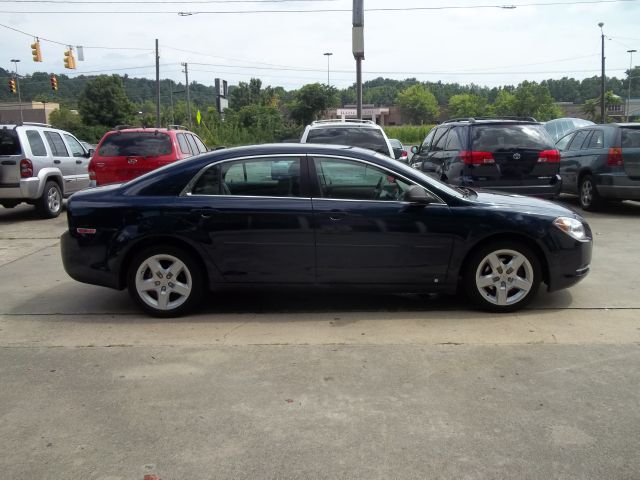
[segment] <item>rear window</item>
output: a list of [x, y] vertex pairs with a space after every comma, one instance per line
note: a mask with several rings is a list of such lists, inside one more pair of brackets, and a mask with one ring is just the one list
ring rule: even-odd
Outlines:
[[333, 128], [321, 128], [311, 129], [308, 134], [307, 143], [313, 143], [339, 145], [345, 145], [370, 149], [389, 156], [389, 151], [381, 130], [370, 128], [359, 128], [335, 127]]
[[622, 128], [621, 135], [621, 148], [640, 148], [640, 128]]
[[13, 130], [4, 129], [0, 129], [0, 155], [4, 156], [15, 155], [21, 155], [21, 147], [18, 138], [17, 133]]
[[127, 156], [142, 156], [146, 157], [168, 155], [172, 153], [172, 144], [170, 136], [164, 133], [148, 132], [123, 132], [109, 135], [105, 138], [99, 148], [98, 154], [104, 157]]
[[546, 130], [540, 125], [483, 125], [473, 127], [472, 140], [472, 149], [478, 151], [495, 151], [517, 149], [532, 149], [541, 150], [554, 149], [553, 142]]

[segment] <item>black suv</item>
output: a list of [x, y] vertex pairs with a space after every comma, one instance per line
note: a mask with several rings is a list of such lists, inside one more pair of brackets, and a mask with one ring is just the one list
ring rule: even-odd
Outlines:
[[558, 196], [561, 189], [561, 179], [559, 175], [559, 166], [560, 156], [550, 136], [541, 123], [532, 118], [465, 118], [449, 120], [431, 130], [420, 147], [412, 147], [413, 157], [411, 161], [412, 166], [433, 177], [453, 185], [486, 188], [520, 194], [551, 198]]

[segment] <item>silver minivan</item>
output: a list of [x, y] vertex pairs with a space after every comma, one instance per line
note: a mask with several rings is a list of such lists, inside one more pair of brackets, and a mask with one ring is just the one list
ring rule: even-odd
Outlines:
[[43, 124], [26, 122], [15, 125], [0, 125], [0, 204], [6, 208], [12, 208], [23, 202], [34, 205], [42, 218], [53, 218], [60, 214], [62, 207], [62, 200], [73, 193], [89, 186], [88, 162], [93, 152], [86, 149], [71, 133]]

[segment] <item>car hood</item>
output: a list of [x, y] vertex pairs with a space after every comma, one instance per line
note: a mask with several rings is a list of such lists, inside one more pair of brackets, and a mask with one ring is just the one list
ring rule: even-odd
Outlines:
[[569, 208], [551, 201], [541, 199], [532, 197], [514, 194], [482, 190], [474, 190], [478, 193], [476, 198], [471, 198], [472, 203], [480, 203], [489, 206], [494, 206], [502, 208], [507, 208], [525, 213], [540, 214], [546, 215], [569, 216], [569, 217], [583, 219], [581, 215]]

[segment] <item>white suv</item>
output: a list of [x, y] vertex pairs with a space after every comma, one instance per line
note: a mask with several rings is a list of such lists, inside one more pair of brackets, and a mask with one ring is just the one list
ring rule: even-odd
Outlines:
[[392, 147], [382, 127], [370, 120], [359, 120], [347, 119], [345, 120], [323, 120], [315, 121], [306, 127], [300, 141], [302, 143], [312, 143], [323, 144], [342, 145], [366, 148], [383, 154], [395, 159], [395, 157]]
[[87, 151], [73, 135], [65, 131], [53, 128], [50, 125], [26, 122], [18, 125], [0, 125], [0, 204], [6, 208], [13, 208], [18, 204], [24, 202], [34, 205], [42, 218], [53, 218], [60, 214], [62, 207], [62, 199], [77, 191], [89, 186], [88, 164], [92, 151]]

